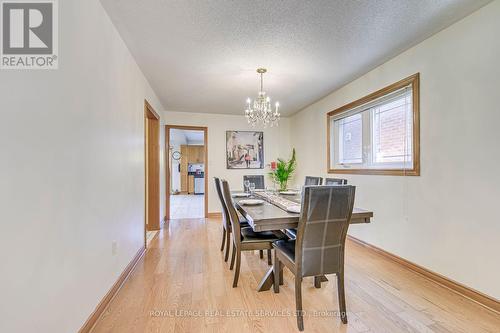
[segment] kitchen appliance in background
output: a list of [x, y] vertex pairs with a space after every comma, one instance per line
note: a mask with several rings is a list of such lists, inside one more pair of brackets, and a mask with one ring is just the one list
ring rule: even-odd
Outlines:
[[204, 168], [204, 164], [189, 164], [188, 167], [188, 174], [193, 176], [194, 178], [194, 194], [204, 194], [205, 185]]
[[201, 177], [197, 177], [197, 175], [195, 175], [194, 182], [194, 194], [204, 194], [205, 182], [205, 180], [204, 175], [201, 175]]
[[204, 164], [188, 164], [188, 172], [196, 173], [199, 172], [203, 173], [204, 171]]

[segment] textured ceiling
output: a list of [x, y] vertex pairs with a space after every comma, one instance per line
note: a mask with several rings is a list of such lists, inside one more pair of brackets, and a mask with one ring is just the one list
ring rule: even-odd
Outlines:
[[257, 67], [266, 67], [270, 71], [265, 76], [265, 89], [274, 101], [280, 100], [282, 115], [289, 115], [294, 113], [472, 12], [490, 1], [484, 0], [313, 0], [308, 1], [276, 0], [258, 1], [168, 0], [100, 0], [166, 109], [174, 111], [242, 114], [246, 97], [254, 98], [258, 90], [258, 77], [255, 71]]

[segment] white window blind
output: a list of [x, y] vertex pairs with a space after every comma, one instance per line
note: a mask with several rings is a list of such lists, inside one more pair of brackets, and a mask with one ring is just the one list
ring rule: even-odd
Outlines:
[[406, 86], [360, 106], [348, 110], [330, 117], [331, 138], [330, 167], [336, 169], [413, 169], [413, 127], [412, 84]]

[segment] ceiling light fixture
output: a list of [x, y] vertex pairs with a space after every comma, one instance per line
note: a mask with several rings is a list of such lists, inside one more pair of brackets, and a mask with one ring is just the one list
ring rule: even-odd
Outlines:
[[260, 122], [261, 122], [265, 128], [268, 124], [272, 127], [277, 126], [280, 118], [279, 107], [279, 102], [276, 101], [274, 111], [271, 103], [271, 99], [263, 90], [263, 74], [268, 71], [264, 68], [258, 68], [256, 72], [260, 74], [260, 90], [257, 98], [253, 102], [249, 97], [247, 100], [245, 114], [249, 124], [253, 127]]

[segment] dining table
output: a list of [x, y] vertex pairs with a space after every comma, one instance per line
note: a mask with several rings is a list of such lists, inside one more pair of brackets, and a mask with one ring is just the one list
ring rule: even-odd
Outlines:
[[[232, 193], [234, 206], [248, 222], [252, 229], [257, 232], [268, 231], [279, 233], [284, 230], [289, 229], [297, 229], [301, 213], [293, 212], [300, 208], [302, 196], [300, 191], [289, 191], [280, 193], [276, 191], [259, 191], [252, 194], [244, 194], [240, 191], [233, 191]], [[354, 206], [350, 224], [359, 224], [370, 223], [374, 212]], [[274, 282], [274, 274], [272, 266], [261, 280], [258, 287], [258, 291], [265, 291], [270, 289]], [[259, 204], [251, 205], [244, 204], [248, 198], [261, 199], [263, 202]], [[327, 281], [326, 277], [322, 276], [321, 281]]]

